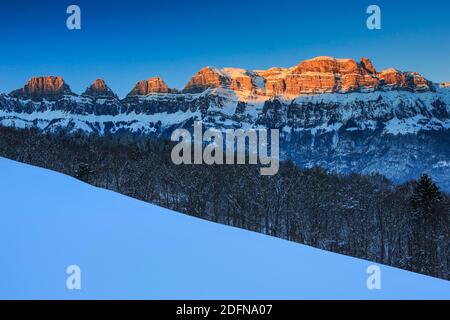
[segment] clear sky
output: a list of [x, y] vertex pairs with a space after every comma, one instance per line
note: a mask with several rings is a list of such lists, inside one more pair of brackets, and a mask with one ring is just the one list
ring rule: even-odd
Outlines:
[[[358, 59], [362, 56], [371, 58], [377, 69], [395, 67], [401, 70], [418, 71], [434, 82], [450, 81], [450, 0], [415, 1], [411, 0], [344, 0], [340, 1], [262, 0], [169, 0], [88, 1], [84, 0], [24, 0], [20, 1], [0, 1], [0, 92], [7, 92], [22, 86], [31, 76], [48, 75], [62, 75], [73, 91], [80, 93], [98, 77], [103, 78], [111, 88], [121, 96], [129, 92], [137, 81], [158, 75], [165, 79], [170, 87], [182, 88], [194, 73], [205, 66], [234, 67], [261, 69], [276, 66], [293, 66], [302, 60], [321, 55]], [[66, 10], [69, 4], [79, 4], [82, 15], [82, 30], [69, 31], [66, 27]], [[374, 31], [366, 28], [366, 8], [371, 4], [378, 4], [382, 11], [382, 29]]]

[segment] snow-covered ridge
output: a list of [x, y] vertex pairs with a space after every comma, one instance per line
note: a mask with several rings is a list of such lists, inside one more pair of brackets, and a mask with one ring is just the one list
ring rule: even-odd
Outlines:
[[[67, 95], [56, 101], [37, 101], [14, 98], [8, 95], [0, 95], [0, 123], [5, 126], [26, 127], [37, 127], [43, 130], [53, 131], [67, 127], [74, 131], [96, 132], [102, 134], [107, 130], [113, 133], [122, 130], [138, 133], [153, 133], [168, 127], [181, 125], [190, 119], [204, 120], [210, 123], [226, 127], [255, 127], [263, 124], [269, 127], [283, 127], [287, 133], [291, 128], [297, 131], [325, 132], [339, 128], [350, 120], [354, 120], [358, 124], [348, 130], [362, 130], [374, 128], [373, 124], [382, 121], [385, 125], [385, 133], [400, 134], [416, 133], [421, 130], [441, 130], [450, 128], [450, 88], [437, 88], [435, 92], [381, 91], [366, 93], [330, 93], [289, 97], [285, 95], [273, 98], [257, 95], [244, 95], [230, 89], [216, 88], [193, 94], [155, 93], [144, 96], [131, 97], [121, 100], [114, 98], [101, 98]], [[274, 112], [281, 118], [274, 121], [272, 116]], [[277, 103], [279, 107], [270, 107]]]

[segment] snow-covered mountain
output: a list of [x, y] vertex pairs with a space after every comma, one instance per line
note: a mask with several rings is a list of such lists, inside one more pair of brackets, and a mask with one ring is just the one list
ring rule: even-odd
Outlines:
[[[0, 267], [0, 299], [97, 299], [101, 298], [126, 299], [308, 299], [316, 298], [337, 299], [450, 299], [450, 282], [381, 265], [381, 290], [368, 290], [366, 284], [368, 278], [367, 269], [371, 262], [324, 251], [259, 234], [209, 222], [180, 214], [109, 191], [96, 188], [62, 174], [0, 158], [0, 195], [1, 203], [0, 226], [0, 249], [2, 256]], [[81, 290], [66, 290], [66, 270], [69, 265], [78, 265], [81, 270]], [[27, 200], [22, 201], [25, 193]]]
[[415, 178], [426, 171], [446, 190], [450, 192], [450, 89], [447, 84], [434, 84], [415, 72], [402, 72], [392, 68], [378, 72], [370, 60], [363, 58], [358, 62], [351, 59], [336, 59], [329, 57], [317, 57], [290, 68], [272, 68], [268, 70], [248, 70], [233, 68], [220, 69], [207, 67], [199, 71], [182, 90], [171, 89], [159, 76], [140, 81], [124, 99], [120, 99], [99, 79], [80, 96], [73, 93], [60, 77], [37, 78], [30, 80], [26, 86], [9, 94], [0, 95], [0, 124], [22, 128], [36, 127], [48, 132], [56, 132], [62, 129], [101, 134], [114, 133], [161, 136], [169, 136], [175, 127], [192, 129], [193, 120], [203, 120], [205, 127], [226, 128], [277, 128], [281, 130], [281, 150], [283, 159], [291, 158], [301, 165], [308, 167], [319, 165], [335, 172], [347, 173], [353, 171], [365, 173], [380, 172], [397, 182]]

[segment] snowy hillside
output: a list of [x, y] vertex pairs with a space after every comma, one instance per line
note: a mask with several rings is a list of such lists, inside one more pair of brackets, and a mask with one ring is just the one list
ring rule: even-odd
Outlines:
[[[366, 270], [370, 262], [331, 253], [246, 231], [211, 223], [176, 213], [108, 191], [95, 188], [61, 174], [0, 158], [0, 252], [0, 298], [176, 298], [288, 299], [303, 298], [367, 298], [371, 299], [392, 298], [450, 298], [450, 283], [381, 265], [381, 290], [368, 290], [366, 286]], [[81, 291], [66, 290], [66, 268], [70, 265], [79, 265], [81, 269]]]

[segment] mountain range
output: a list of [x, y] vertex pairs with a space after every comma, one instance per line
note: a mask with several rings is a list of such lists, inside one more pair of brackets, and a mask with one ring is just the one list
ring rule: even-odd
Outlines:
[[281, 158], [293, 160], [303, 167], [321, 166], [331, 171], [347, 174], [352, 172], [367, 173], [378, 172], [397, 182], [414, 179], [424, 172], [430, 173], [443, 189], [450, 190], [450, 83], [436, 84], [415, 72], [400, 71], [393, 68], [378, 71], [367, 57], [359, 60], [318, 57], [300, 63], [292, 68], [273, 68], [266, 70], [253, 70], [206, 67], [195, 74], [182, 90], [170, 88], [159, 76], [139, 81], [124, 99], [120, 98], [99, 78], [80, 95], [73, 93], [62, 77], [38, 77], [32, 79], [22, 88], [0, 96], [0, 125], [21, 128], [35, 127], [45, 132], [65, 131], [101, 134], [127, 134], [160, 137], [168, 137], [175, 127], [192, 129], [193, 120], [202, 120], [205, 127], [224, 128], [276, 128], [281, 130]]

